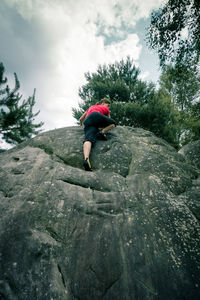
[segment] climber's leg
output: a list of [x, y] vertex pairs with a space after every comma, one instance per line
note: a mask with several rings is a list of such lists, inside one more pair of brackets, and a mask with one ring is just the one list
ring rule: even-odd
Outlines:
[[102, 129], [102, 133], [105, 134], [109, 131], [115, 127], [115, 124], [112, 124]]
[[85, 159], [89, 158], [92, 146], [92, 143], [89, 141], [85, 141], [83, 145], [83, 149], [84, 159], [87, 160]]
[[83, 144], [83, 151], [84, 157], [84, 161], [83, 165], [86, 171], [92, 171], [92, 169], [89, 158], [92, 146], [92, 145], [91, 141], [85, 141]]

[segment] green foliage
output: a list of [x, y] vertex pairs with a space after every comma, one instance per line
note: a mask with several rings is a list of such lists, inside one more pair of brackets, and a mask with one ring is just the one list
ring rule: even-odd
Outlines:
[[102, 66], [99, 66], [96, 73], [86, 73], [85, 75], [87, 83], [79, 89], [79, 95], [83, 100], [79, 105], [79, 109], [73, 109], [73, 116], [78, 120], [88, 107], [94, 104], [104, 97], [109, 97], [111, 100], [111, 108], [112, 118], [116, 120], [117, 124], [121, 125], [139, 127], [150, 130], [160, 137], [165, 139], [170, 143], [176, 147], [178, 146], [178, 115], [174, 105], [171, 101], [171, 97], [161, 89], [158, 93], [156, 90], [154, 84], [141, 81], [138, 77], [140, 70], [133, 65], [133, 62], [128, 56], [127, 59], [116, 63]]
[[152, 12], [151, 21], [148, 34], [148, 41], [151, 48], [157, 50], [163, 70], [160, 80], [160, 86], [171, 98], [172, 102], [178, 107], [179, 113], [179, 142], [181, 145], [193, 140], [200, 138], [199, 129], [199, 107], [197, 103], [199, 95], [200, 86], [199, 71], [200, 35], [200, 2], [196, 0], [168, 0], [162, 9]]
[[200, 82], [196, 75], [196, 72], [191, 68], [186, 67], [188, 66], [182, 66], [180, 69], [178, 66], [172, 67], [171, 65], [169, 66], [165, 66], [161, 75], [160, 80], [160, 86], [165, 89], [168, 94], [172, 97], [173, 102], [177, 105], [179, 109], [183, 110], [188, 108], [192, 106], [194, 101], [198, 97], [198, 93], [200, 89]]
[[[122, 103], [138, 101], [142, 103], [146, 103], [148, 98], [154, 94], [155, 87], [152, 83], [148, 84], [138, 79], [138, 77], [140, 70], [134, 66], [133, 62], [128, 56], [126, 60], [122, 60], [113, 64], [104, 65], [102, 66], [100, 65], [95, 73], [90, 74], [89, 72], [85, 74], [86, 81], [88, 82], [79, 89], [79, 95], [83, 102], [79, 104], [82, 112], [86, 110], [89, 106], [94, 104], [100, 101], [103, 97], [108, 97], [114, 102], [124, 102]], [[74, 116], [77, 115], [77, 110], [73, 110]]]
[[183, 145], [189, 142], [200, 138], [200, 120], [199, 103], [197, 103], [199, 95], [200, 83], [192, 69], [185, 67], [181, 71], [175, 67], [170, 66], [166, 66], [163, 70], [160, 79], [160, 85], [162, 90], [170, 97], [172, 102], [178, 107], [179, 137], [179, 144]]
[[90, 103], [95, 103], [104, 97], [110, 97], [114, 101], [119, 101], [128, 102], [130, 99], [135, 100], [134, 87], [138, 80], [139, 69], [134, 66], [131, 59], [129, 57], [125, 60], [126, 61], [122, 60], [113, 64], [99, 66], [96, 72], [91, 74], [89, 72], [84, 75], [88, 83], [79, 89], [79, 96], [85, 101]]
[[120, 126], [121, 125], [137, 127], [140, 127], [144, 129], [152, 131], [156, 135], [164, 139], [170, 143], [177, 148], [178, 146], [178, 113], [174, 106], [171, 102], [170, 98], [168, 97], [160, 91], [153, 96], [154, 97], [149, 98], [147, 103], [143, 105], [139, 102], [131, 102], [125, 103], [117, 102], [113, 102], [111, 106], [112, 116]]
[[191, 106], [187, 111], [183, 111], [181, 115], [182, 125], [182, 130], [183, 132], [180, 138], [180, 141], [182, 145], [188, 144], [190, 141], [194, 141], [200, 139], [200, 103], [198, 102]]
[[[109, 97], [112, 101], [116, 101], [127, 102], [136, 100], [138, 95], [142, 89], [144, 90], [143, 83], [138, 81], [138, 76], [140, 72], [139, 69], [134, 66], [132, 61], [128, 56], [127, 59], [119, 62], [115, 62], [114, 64], [104, 65], [103, 66], [99, 65], [95, 73], [86, 73], [85, 76], [87, 83], [79, 89], [79, 97], [83, 100], [79, 105], [80, 110], [73, 108], [73, 116], [78, 120], [82, 114], [89, 106], [93, 105], [98, 102], [105, 97]], [[145, 91], [142, 92], [145, 99]], [[134, 89], [137, 84], [138, 88]], [[149, 88], [147, 92], [149, 94]]]
[[168, 0], [164, 7], [158, 10], [153, 12], [151, 16], [151, 23], [149, 29], [148, 36], [148, 40], [150, 47], [157, 50], [160, 58], [161, 65], [164, 65], [168, 63], [172, 63], [196, 67], [199, 61], [200, 39], [200, 2], [196, 0]]
[[35, 135], [39, 133], [38, 129], [44, 124], [41, 122], [38, 124], [33, 124], [34, 118], [39, 114], [39, 110], [37, 113], [33, 113], [33, 108], [35, 104], [35, 89], [32, 96], [25, 100], [21, 101], [22, 95], [17, 93], [20, 87], [20, 84], [16, 74], [14, 72], [15, 80], [15, 87], [11, 90], [7, 84], [7, 78], [4, 78], [4, 73], [5, 69], [2, 63], [0, 63], [0, 132], [7, 143], [16, 144], [21, 142], [29, 138], [33, 135]]

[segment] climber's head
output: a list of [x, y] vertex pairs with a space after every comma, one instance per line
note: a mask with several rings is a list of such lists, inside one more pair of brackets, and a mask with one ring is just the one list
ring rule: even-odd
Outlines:
[[110, 106], [110, 100], [108, 98], [104, 98], [100, 100], [102, 101], [100, 103], [105, 106], [108, 107]]

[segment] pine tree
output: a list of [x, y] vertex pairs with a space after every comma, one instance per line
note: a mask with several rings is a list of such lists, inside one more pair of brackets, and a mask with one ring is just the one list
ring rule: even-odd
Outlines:
[[7, 143], [16, 144], [28, 139], [32, 137], [32, 135], [37, 135], [40, 130], [37, 130], [43, 125], [43, 121], [38, 124], [34, 124], [34, 119], [40, 112], [33, 113], [33, 108], [35, 104], [35, 94], [36, 90], [34, 89], [33, 95], [26, 100], [22, 100], [22, 95], [19, 94], [20, 83], [16, 73], [14, 73], [15, 81], [15, 86], [12, 90], [7, 84], [7, 79], [4, 75], [5, 69], [2, 62], [0, 65], [0, 132], [3, 138]]
[[148, 83], [140, 80], [139, 77], [140, 70], [134, 66], [133, 62], [128, 56], [127, 59], [107, 65], [99, 66], [96, 72], [91, 74], [87, 72], [85, 75], [87, 83], [80, 88], [79, 95], [82, 101], [79, 105], [79, 109], [73, 109], [73, 116], [78, 120], [83, 113], [89, 106], [94, 104], [104, 97], [109, 97], [111, 100], [111, 114], [113, 119], [120, 125], [139, 127], [150, 130], [160, 137], [165, 139], [174, 146], [178, 148], [177, 131], [178, 133], [177, 112], [175, 106], [171, 102], [171, 98], [165, 93], [161, 91], [157, 92], [153, 83]]

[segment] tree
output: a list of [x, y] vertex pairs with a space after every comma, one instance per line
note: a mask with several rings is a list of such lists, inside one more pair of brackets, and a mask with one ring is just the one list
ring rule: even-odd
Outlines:
[[194, 141], [200, 139], [200, 104], [198, 101], [187, 110], [182, 112], [181, 113], [182, 129], [182, 133], [180, 137], [180, 143], [181, 145], [185, 145], [192, 141]]
[[102, 97], [108, 96], [114, 100], [112, 101], [118, 101], [120, 98], [120, 101], [127, 102], [129, 101], [129, 99], [133, 100], [135, 96], [134, 92], [134, 88], [133, 88], [138, 81], [138, 76], [140, 72], [139, 69], [134, 66], [132, 61], [129, 57], [124, 61], [123, 59], [119, 62], [115, 62], [114, 64], [104, 65], [103, 66], [99, 65], [96, 72], [91, 74], [89, 72], [84, 75], [88, 83], [79, 89], [79, 95], [84, 101], [95, 102], [99, 101]]
[[[190, 133], [189, 140], [189, 141], [194, 140], [200, 139], [200, 102], [199, 102], [197, 103], [196, 103], [190, 108], [189, 113], [189, 118], [187, 120], [186, 127]], [[188, 142], [185, 138], [185, 145]]]
[[79, 95], [83, 101], [79, 105], [79, 109], [73, 108], [73, 116], [78, 120], [83, 113], [89, 106], [94, 104], [104, 97], [109, 97], [111, 100], [111, 108], [112, 116], [116, 121], [120, 125], [139, 127], [150, 130], [160, 137], [165, 139], [173, 145], [177, 147], [177, 135], [176, 131], [177, 127], [177, 117], [176, 110], [169, 96], [163, 92], [157, 92], [153, 83], [148, 83], [140, 80], [138, 77], [140, 70], [134, 66], [133, 62], [128, 56], [127, 59], [113, 64], [104, 65], [97, 68], [97, 72], [91, 74], [86, 72], [85, 76], [87, 81], [88, 82], [79, 89]]
[[193, 67], [195, 70], [199, 62], [200, 44], [200, 2], [197, 0], [168, 0], [164, 7], [156, 11], [152, 12], [151, 18], [151, 22], [147, 36], [150, 47], [157, 50], [159, 55], [161, 66], [169, 63], [173, 63], [180, 67], [183, 65]]
[[35, 89], [32, 96], [25, 100], [21, 101], [22, 96], [18, 92], [20, 85], [17, 75], [14, 72], [15, 82], [15, 87], [11, 90], [7, 84], [7, 78], [4, 78], [4, 73], [5, 69], [2, 62], [0, 65], [0, 132], [3, 139], [7, 142], [12, 144], [16, 144], [28, 139], [33, 135], [37, 135], [40, 130], [37, 130], [44, 124], [41, 122], [38, 124], [33, 124], [35, 117], [39, 114], [39, 110], [37, 113], [33, 113], [33, 108], [35, 104]]
[[138, 79], [138, 77], [140, 70], [136, 68], [131, 59], [128, 56], [127, 59], [116, 62], [112, 64], [104, 65], [103, 66], [99, 65], [96, 72], [91, 74], [89, 72], [84, 74], [87, 82], [87, 83], [79, 89], [79, 95], [83, 102], [79, 104], [80, 110], [73, 109], [74, 117], [78, 119], [78, 116], [89, 107], [89, 106], [98, 102], [104, 97], [109, 97], [113, 102], [117, 102], [124, 103], [138, 101], [142, 103], [146, 103], [148, 98], [154, 93], [155, 88], [152, 83], [148, 84]]
[[182, 69], [182, 74], [181, 75], [177, 71], [176, 67], [169, 66], [165, 66], [161, 75], [160, 80], [160, 88], [170, 97], [172, 102], [176, 105], [178, 109], [179, 131], [179, 143], [182, 145], [187, 143], [200, 137], [199, 106], [198, 99], [199, 97], [200, 83], [196, 77], [194, 72], [186, 67]]
[[165, 89], [167, 93], [171, 96], [173, 103], [174, 103], [178, 106], [179, 110], [185, 110], [191, 107], [199, 96], [198, 94], [200, 89], [200, 81], [197, 79], [196, 74], [193, 69], [189, 69], [187, 66], [183, 66], [181, 70], [177, 69], [175, 65], [174, 68], [172, 65], [168, 65], [164, 67], [163, 68], [162, 73], [160, 79], [160, 87]]
[[153, 49], [157, 50], [160, 60], [160, 64], [163, 70], [160, 82], [162, 88], [170, 95], [173, 102], [179, 108], [179, 140], [181, 144], [185, 143], [200, 137], [199, 133], [199, 123], [193, 110], [199, 107], [195, 104], [198, 100], [199, 86], [200, 85], [199, 74], [200, 34], [200, 2], [197, 0], [168, 0], [164, 7], [152, 13], [151, 18], [151, 22], [147, 36], [149, 45]]
[[122, 105], [118, 101], [111, 104], [112, 117], [116, 120], [119, 125], [123, 125], [127, 126], [138, 127], [151, 131], [159, 137], [164, 139], [176, 148], [180, 147], [179, 146], [179, 124], [178, 120], [179, 115], [172, 102], [171, 103], [171, 98], [166, 95], [162, 90], [157, 91], [153, 97], [149, 98], [147, 103], [143, 105], [137, 101], [135, 102], [129, 102]]

